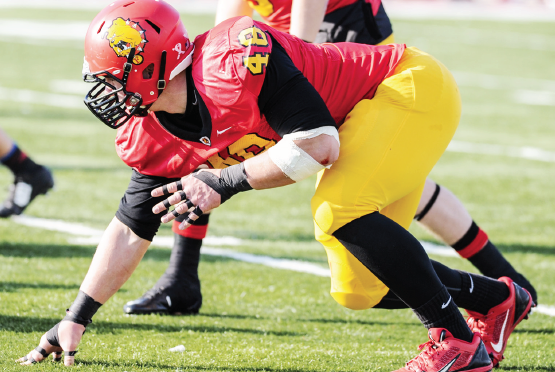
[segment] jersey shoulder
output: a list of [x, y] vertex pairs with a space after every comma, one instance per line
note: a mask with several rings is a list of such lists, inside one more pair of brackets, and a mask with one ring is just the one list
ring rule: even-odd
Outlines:
[[201, 80], [203, 85], [207, 87], [216, 87], [230, 89], [236, 92], [250, 93], [257, 96], [263, 84], [267, 66], [272, 48], [272, 41], [262, 25], [248, 17], [235, 17], [223, 22], [208, 32], [198, 37], [195, 41], [195, 54], [193, 58], [193, 69], [196, 80]]

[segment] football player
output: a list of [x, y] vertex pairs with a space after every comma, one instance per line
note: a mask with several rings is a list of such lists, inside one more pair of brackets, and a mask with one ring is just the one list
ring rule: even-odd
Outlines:
[[[374, 45], [394, 43], [392, 25], [380, 0], [329, 0], [227, 0], [219, 1], [216, 17], [216, 24], [236, 16], [252, 16], [254, 8], [270, 26], [281, 31], [288, 32], [306, 41], [323, 42], [342, 42], [346, 41]], [[507, 276], [529, 291], [537, 305], [537, 295], [535, 289], [525, 277], [517, 272], [490, 240], [487, 235], [473, 220], [464, 206], [450, 190], [427, 178], [416, 213], [415, 220], [456, 250], [461, 256], [467, 259], [485, 275], [494, 278]], [[204, 216], [189, 229], [181, 231], [174, 226], [175, 240], [168, 268], [151, 289], [140, 298], [124, 304], [124, 312], [130, 314], [166, 313], [175, 314], [197, 313], [202, 303], [202, 298], [198, 274], [199, 252], [208, 227], [208, 214]], [[405, 306], [401, 303], [393, 304], [387, 295], [383, 300], [389, 302], [388, 306]]]
[[[319, 174], [312, 206], [317, 238], [326, 248], [332, 273], [332, 295], [339, 304], [352, 309], [376, 308], [386, 295], [395, 296], [414, 311], [428, 331], [429, 340], [421, 352], [403, 370], [445, 371], [450, 369], [480, 372], [490, 370], [503, 356], [508, 337], [529, 312], [533, 302], [528, 292], [506, 276], [499, 280], [452, 269], [430, 260], [420, 244], [406, 229], [414, 216], [427, 175], [451, 141], [460, 117], [460, 97], [453, 77], [439, 61], [418, 49], [400, 44], [373, 46], [351, 43], [314, 45], [246, 17], [231, 18], [191, 42], [176, 10], [162, 0], [117, 1], [99, 13], [91, 24], [85, 38], [84, 80], [94, 84], [84, 102], [96, 117], [110, 128], [119, 128], [115, 144], [119, 157], [135, 171], [115, 217], [103, 236], [77, 297], [61, 322], [44, 334], [38, 347], [17, 361], [28, 366], [53, 353], [65, 352], [65, 365], [73, 364], [77, 346], [94, 314], [125, 282], [135, 270], [160, 225], [183, 215], [179, 230], [188, 228], [192, 223], [239, 192], [285, 186]], [[469, 310], [468, 325], [456, 306]]]
[[9, 193], [0, 210], [0, 218], [6, 218], [15, 215], [20, 215], [26, 208], [38, 195], [45, 194], [54, 187], [54, 181], [51, 172], [45, 167], [36, 163], [24, 152], [20, 149], [17, 145], [5, 132], [0, 129], [0, 162], [11, 170], [14, 176], [14, 181], [10, 188]]

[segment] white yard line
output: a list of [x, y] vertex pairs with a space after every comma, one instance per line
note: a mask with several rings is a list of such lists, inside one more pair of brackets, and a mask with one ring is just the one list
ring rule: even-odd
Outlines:
[[20, 40], [22, 39], [37, 40], [70, 41], [69, 40], [83, 41], [90, 22], [82, 21], [40, 20], [16, 19], [0, 19], [0, 36], [11, 39]]
[[553, 317], [555, 317], [555, 307], [551, 306], [547, 306], [540, 304], [532, 311], [535, 312], [536, 312]]
[[520, 89], [513, 92], [513, 100], [519, 103], [530, 105], [545, 106], [555, 106], [555, 92], [549, 91], [537, 91]]
[[40, 218], [23, 215], [11, 217], [12, 221], [25, 226], [40, 228], [46, 230], [66, 233], [72, 235], [91, 237], [101, 237], [104, 231], [103, 230], [91, 228], [84, 225], [72, 222], [68, 222], [61, 220]]
[[464, 87], [469, 87], [496, 90], [519, 90], [521, 89], [537, 91], [547, 91], [555, 93], [555, 80], [532, 78], [526, 78], [515, 76], [498, 75], [454, 70], [452, 72], [458, 85]]
[[80, 97], [73, 95], [50, 93], [21, 89], [6, 88], [0, 87], [0, 101], [47, 105], [52, 107], [71, 108], [84, 109], [85, 107], [83, 100], [84, 96]]
[[63, 94], [72, 94], [77, 95], [81, 97], [85, 97], [88, 92], [94, 85], [90, 83], [85, 83], [81, 77], [82, 76], [77, 76], [73, 79], [59, 79], [51, 80], [49, 84], [49, 89], [51, 92]]
[[544, 162], [555, 162], [555, 153], [532, 147], [523, 147], [507, 146], [483, 143], [477, 143], [452, 140], [446, 151], [463, 153], [502, 156], [532, 160]]
[[523, 31], [519, 32], [513, 31], [477, 28], [455, 22], [451, 25], [441, 25], [434, 22], [422, 22], [418, 23], [410, 22], [397, 22], [394, 20], [393, 24], [396, 35], [404, 35], [402, 41], [424, 50], [429, 48], [429, 40], [433, 40], [437, 44], [450, 44], [454, 43], [460, 46], [466, 45], [469, 46], [490, 47], [522, 50], [529, 50], [541, 53], [552, 52], [555, 48], [555, 40], [546, 34]]
[[[330, 277], [330, 269], [312, 263], [299, 260], [283, 259], [274, 258], [269, 256], [244, 253], [222, 248], [211, 247], [208, 245], [225, 245], [240, 246], [243, 240], [232, 237], [208, 237], [204, 239], [204, 244], [201, 253], [208, 255], [226, 257], [240, 261], [257, 264], [279, 269], [311, 274], [322, 277]], [[69, 243], [76, 244], [97, 245], [104, 231], [97, 229], [91, 228], [81, 224], [52, 219], [46, 219], [22, 215], [13, 217], [12, 220], [20, 224], [27, 226], [65, 233], [77, 237], [68, 239]], [[427, 242], [421, 242], [427, 252], [431, 254], [453, 257], [460, 257], [449, 247]], [[152, 245], [169, 248], [171, 248], [173, 243], [173, 237], [163, 236], [155, 237]], [[533, 311], [550, 316], [555, 316], [555, 307], [540, 305]]]
[[422, 241], [420, 241], [425, 250], [428, 254], [432, 254], [440, 256], [449, 257], [455, 257], [460, 258], [459, 254], [457, 254], [455, 250], [450, 247], [430, 242]]
[[[48, 219], [35, 217], [24, 215], [10, 217], [14, 221], [19, 224], [31, 227], [41, 228], [46, 230], [60, 232], [79, 237], [77, 238], [71, 238], [70, 242], [79, 244], [98, 245], [105, 230], [96, 229], [77, 223], [54, 219]], [[217, 245], [237, 246], [242, 244], [242, 240], [234, 237], [225, 236], [223, 237], [208, 237], [203, 241], [208, 244]], [[152, 245], [172, 248], [173, 237], [156, 236]]]

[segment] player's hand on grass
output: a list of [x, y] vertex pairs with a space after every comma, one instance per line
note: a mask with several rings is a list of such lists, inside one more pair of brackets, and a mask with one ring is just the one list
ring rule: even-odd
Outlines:
[[[178, 181], [154, 189], [151, 194], [153, 197], [157, 197], [171, 195], [161, 203], [156, 204], [153, 208], [153, 212], [157, 214], [167, 210], [174, 204], [176, 209], [164, 215], [161, 219], [164, 224], [173, 220], [178, 216], [186, 213], [187, 215], [184, 221], [180, 224], [179, 229], [184, 230], [189, 226], [204, 213], [207, 213], [221, 204], [221, 195], [206, 183], [191, 174]], [[221, 169], [203, 169], [198, 172], [210, 172], [219, 179], [221, 173]]]
[[[16, 360], [16, 362], [22, 365], [31, 365], [46, 360], [49, 355], [53, 353], [53, 361], [61, 361], [62, 351], [64, 351], [64, 365], [69, 366], [74, 365], [76, 349], [80, 342], [86, 327], [82, 325], [66, 320], [59, 323], [41, 337], [38, 347], [31, 351], [25, 356]], [[55, 346], [56, 342], [60, 346]]]

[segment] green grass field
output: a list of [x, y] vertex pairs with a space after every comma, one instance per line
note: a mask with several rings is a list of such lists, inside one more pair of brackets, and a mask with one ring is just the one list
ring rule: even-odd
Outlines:
[[[81, 343], [75, 369], [91, 371], [390, 371], [399, 368], [417, 353], [417, 346], [426, 341], [426, 332], [411, 311], [372, 310], [356, 312], [341, 308], [329, 295], [329, 278], [281, 270], [215, 256], [203, 256], [200, 269], [205, 300], [198, 317], [123, 316], [122, 305], [151, 287], [167, 266], [170, 250], [152, 247], [129, 282], [99, 311]], [[98, 229], [105, 228], [113, 216], [129, 180], [130, 170], [117, 158], [113, 144], [115, 133], [99, 122], [84, 108], [64, 109], [37, 103], [17, 102], [16, 89], [51, 93], [51, 82], [61, 80], [81, 81], [82, 41], [33, 39], [1, 36], [0, 95], [0, 127], [9, 133], [34, 159], [51, 167], [56, 177], [56, 190], [29, 206], [26, 215], [75, 222]], [[552, 23], [522, 23], [469, 21], [410, 21], [393, 19], [396, 39], [431, 53], [453, 70], [459, 80], [463, 101], [463, 117], [455, 141], [510, 147], [530, 147], [553, 152], [555, 105], [523, 104], [520, 91], [541, 91], [544, 97], [555, 97], [555, 28]], [[432, 178], [453, 191], [464, 202], [474, 218], [515, 266], [535, 284], [542, 305], [555, 307], [555, 191], [555, 163], [499, 155], [447, 152], [432, 172]], [[12, 362], [36, 346], [41, 335], [59, 320], [76, 295], [96, 247], [71, 243], [68, 234], [23, 226], [9, 219], [0, 221], [0, 371], [26, 370]], [[306, 181], [290, 187], [269, 191], [256, 191], [236, 196], [212, 215], [209, 235], [241, 237], [244, 243], [227, 249], [281, 258], [293, 258], [326, 266], [324, 250], [313, 240], [309, 202], [314, 182]], [[555, 317], [537, 313], [518, 327], [509, 342], [500, 371], [555, 371]], [[64, 10], [2, 9], [0, 22], [10, 19], [41, 21], [90, 21], [95, 13]], [[182, 15], [192, 36], [212, 26], [213, 16]], [[433, 257], [457, 268], [475, 271], [467, 262], [457, 258]], [[12, 179], [6, 168], [0, 168], [0, 190], [4, 193]], [[436, 241], [416, 224], [410, 230], [421, 240]], [[49, 362], [31, 367], [35, 370], [52, 371], [64, 368]], [[172, 353], [167, 350], [181, 344], [186, 348], [184, 353]], [[171, 231], [165, 226], [159, 234], [169, 236]]]

